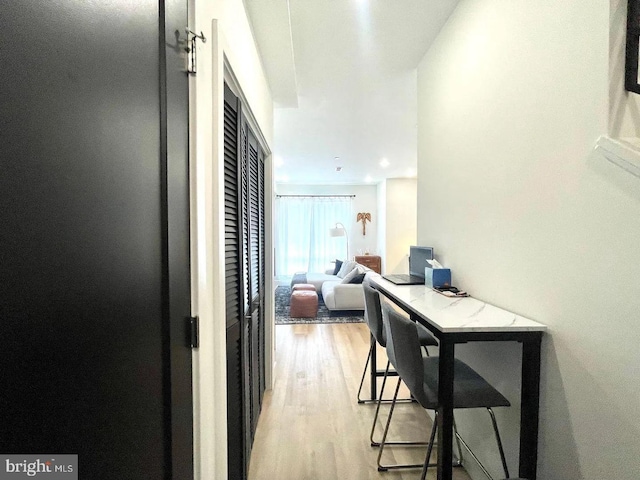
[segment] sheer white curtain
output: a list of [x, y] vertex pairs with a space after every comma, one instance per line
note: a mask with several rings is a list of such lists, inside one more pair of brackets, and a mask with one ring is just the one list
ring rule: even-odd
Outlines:
[[329, 266], [329, 262], [337, 259], [345, 259], [347, 254], [346, 249], [347, 239], [343, 237], [330, 237], [329, 229], [334, 227], [337, 222], [348, 225], [348, 220], [351, 216], [351, 197], [280, 196], [276, 198], [275, 249], [275, 269], [277, 275], [289, 275], [299, 272], [324, 272]]

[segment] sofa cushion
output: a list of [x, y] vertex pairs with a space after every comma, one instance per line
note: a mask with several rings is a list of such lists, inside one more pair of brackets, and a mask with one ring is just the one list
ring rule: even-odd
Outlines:
[[338, 278], [343, 278], [357, 266], [356, 262], [352, 261], [344, 261], [342, 265], [340, 270], [337, 274]]
[[337, 276], [324, 273], [307, 273], [307, 283], [314, 285], [316, 287], [316, 291], [321, 292], [322, 286], [325, 282], [338, 281], [342, 280]]
[[351, 280], [361, 273], [363, 273], [357, 265], [356, 266], [355, 268], [354, 268], [344, 276], [341, 282], [342, 284], [346, 284], [351, 283]]
[[322, 289], [322, 294], [325, 305], [329, 310], [364, 310], [364, 295], [362, 285], [348, 284], [343, 284], [338, 281], [328, 281], [323, 284]]

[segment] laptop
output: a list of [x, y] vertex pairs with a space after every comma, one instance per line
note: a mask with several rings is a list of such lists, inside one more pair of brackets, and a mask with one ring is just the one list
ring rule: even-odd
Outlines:
[[393, 274], [383, 275], [383, 278], [397, 285], [423, 285], [425, 282], [424, 270], [427, 265], [428, 267], [427, 260], [433, 260], [433, 247], [410, 246], [409, 261], [409, 274]]

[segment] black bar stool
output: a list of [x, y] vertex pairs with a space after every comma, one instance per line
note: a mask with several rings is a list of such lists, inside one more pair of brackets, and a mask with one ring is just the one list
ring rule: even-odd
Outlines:
[[[367, 283], [363, 283], [365, 302], [365, 319], [374, 340], [372, 343], [362, 376], [358, 392], [358, 403], [364, 403], [360, 398], [361, 392], [368, 365], [372, 358], [373, 351], [376, 347], [376, 342], [386, 348], [386, 335], [383, 325], [381, 304], [379, 292], [373, 288]], [[370, 435], [371, 446], [378, 446], [381, 444], [373, 438], [381, 404], [385, 386], [388, 375], [398, 375], [395, 371], [389, 372], [390, 362], [388, 361], [386, 367], [380, 394], [378, 398], [375, 414]], [[428, 357], [429, 354], [426, 346], [438, 346], [436, 339], [423, 327], [418, 328], [419, 343]], [[387, 443], [391, 445], [426, 445], [426, 442], [401, 441]], [[370, 367], [376, 369], [375, 364]], [[408, 400], [413, 402], [413, 398]]]
[[[383, 327], [380, 296], [379, 292], [373, 288], [365, 280], [363, 287], [365, 302], [365, 320], [370, 330], [372, 337], [371, 347], [368, 354], [363, 371], [357, 395], [357, 399], [358, 403], [363, 403], [370, 400], [361, 399], [361, 393], [368, 366], [377, 343], [386, 348], [386, 335]], [[429, 353], [426, 347], [431, 346], [438, 346], [438, 342], [425, 327], [420, 326], [418, 331], [420, 343], [428, 357]], [[396, 372], [388, 372], [388, 374], [396, 376]], [[371, 369], [376, 369], [377, 365], [372, 365]]]
[[[439, 358], [421, 356], [416, 323], [385, 304], [382, 311], [386, 335], [388, 356], [399, 376], [394, 396], [394, 401], [397, 397], [401, 379], [406, 384], [413, 397], [426, 409], [435, 410], [435, 417], [425, 460], [423, 465], [421, 480], [425, 479], [428, 467], [436, 465], [429, 463], [438, 423], [438, 392]], [[475, 371], [463, 362], [456, 359], [454, 365], [454, 408], [486, 408], [490, 415], [505, 475], [509, 478], [509, 474], [498, 428], [492, 408], [510, 406], [510, 402]], [[378, 469], [384, 471], [393, 468], [419, 467], [420, 465], [403, 466], [393, 465], [382, 465], [381, 460], [395, 404], [393, 401], [383, 436], [378, 457]], [[487, 475], [491, 478], [487, 471], [456, 431], [455, 436], [457, 440], [462, 441]]]

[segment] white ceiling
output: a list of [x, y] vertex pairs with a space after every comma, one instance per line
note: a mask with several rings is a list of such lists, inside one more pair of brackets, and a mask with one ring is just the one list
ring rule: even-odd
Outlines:
[[[416, 171], [416, 66], [459, 0], [244, 0], [251, 22], [275, 103], [273, 152], [276, 163], [276, 181], [297, 184], [349, 184], [376, 183], [386, 178], [414, 176]], [[390, 164], [385, 168], [379, 165], [384, 158]], [[335, 167], [343, 167], [338, 174]]]

